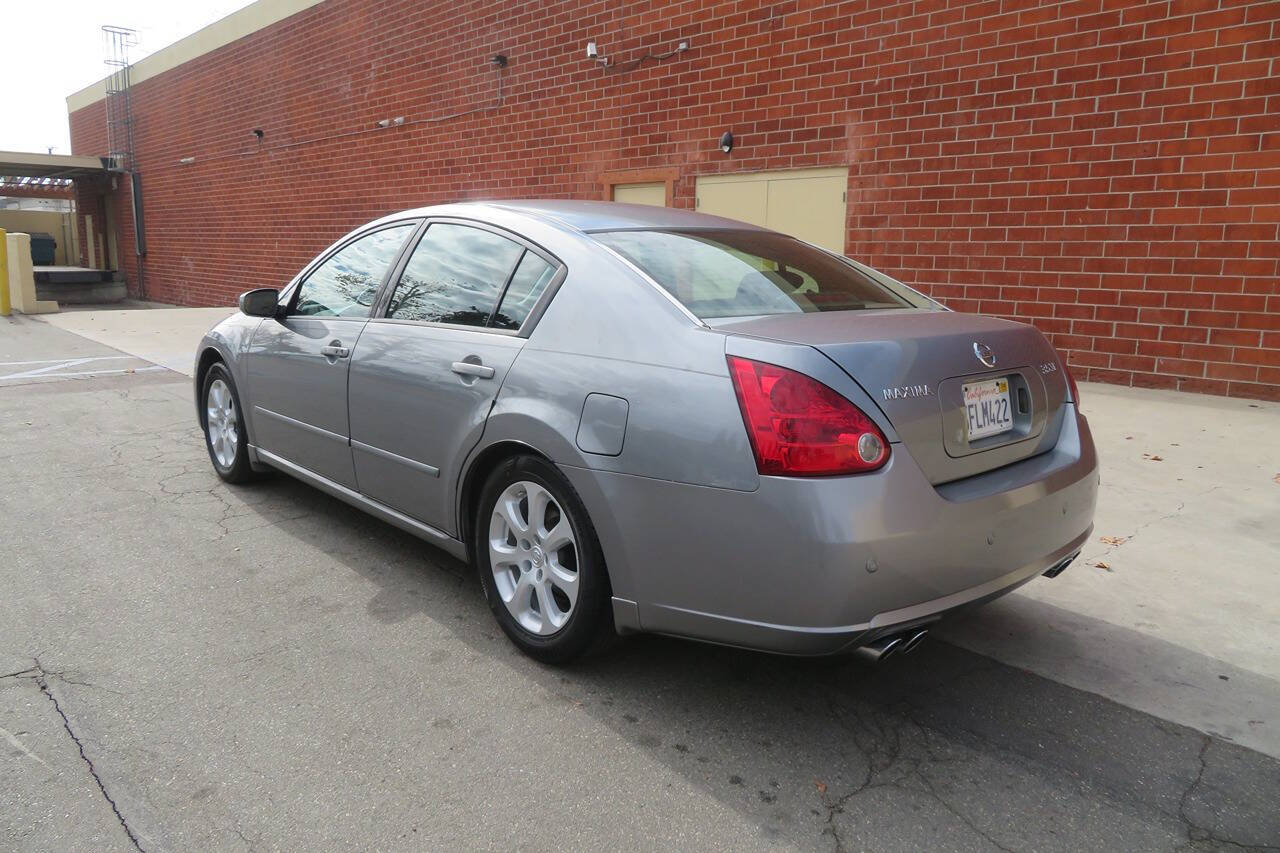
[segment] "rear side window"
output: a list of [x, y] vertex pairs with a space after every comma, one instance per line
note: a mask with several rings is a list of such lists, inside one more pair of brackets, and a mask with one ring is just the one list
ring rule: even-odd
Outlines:
[[644, 230], [595, 233], [594, 238], [631, 260], [700, 319], [708, 319], [792, 313], [911, 307], [909, 303], [852, 265], [792, 237], [770, 232], [740, 230], [704, 230], [690, 231]]
[[451, 223], [435, 223], [430, 225], [414, 250], [391, 297], [386, 316], [410, 320], [486, 327], [513, 268], [524, 251], [524, 246], [489, 231]]
[[292, 314], [319, 317], [368, 317], [378, 289], [399, 250], [418, 223], [407, 223], [369, 233], [346, 245], [327, 259], [302, 282]]
[[557, 268], [532, 252], [526, 250], [509, 283], [493, 322], [493, 327], [516, 330], [523, 324], [557, 272]]

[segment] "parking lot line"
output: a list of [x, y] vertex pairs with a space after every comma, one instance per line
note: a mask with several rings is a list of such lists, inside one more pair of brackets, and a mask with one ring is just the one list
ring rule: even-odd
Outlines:
[[43, 371], [34, 371], [4, 376], [0, 376], [0, 383], [12, 380], [28, 380], [57, 381], [65, 379], [104, 376], [169, 370], [165, 367], [160, 365], [149, 365], [144, 367], [89, 371], [81, 371], [57, 373], [50, 373]]
[[78, 360], [82, 364], [87, 361], [118, 361], [126, 359], [136, 359], [137, 356], [122, 355], [118, 356], [87, 356], [80, 359], [68, 359], [68, 357], [61, 357], [61, 359], [34, 359], [30, 361], [0, 361], [0, 368], [20, 368], [20, 366], [31, 364], [55, 364], [55, 362], [65, 362]]

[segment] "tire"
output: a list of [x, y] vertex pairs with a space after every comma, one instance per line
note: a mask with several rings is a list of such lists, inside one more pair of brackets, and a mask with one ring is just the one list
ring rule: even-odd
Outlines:
[[571, 485], [553, 465], [539, 457], [525, 455], [506, 460], [489, 475], [482, 490], [474, 526], [475, 561], [490, 609], [508, 638], [527, 655], [545, 664], [563, 664], [573, 661], [614, 637], [611, 607], [611, 592], [600, 544], [583, 503]]
[[216, 473], [224, 481], [235, 484], [245, 483], [257, 479], [248, 459], [248, 443], [244, 425], [243, 410], [231, 375], [223, 363], [219, 362], [211, 365], [204, 378], [201, 391], [200, 421], [205, 437], [205, 445]]

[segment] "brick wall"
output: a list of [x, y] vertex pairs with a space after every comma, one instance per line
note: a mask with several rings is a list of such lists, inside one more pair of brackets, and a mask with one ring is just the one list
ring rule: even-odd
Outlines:
[[[1031, 4], [1021, 0], [821, 3], [651, 2], [367, 2], [332, 0], [134, 87], [138, 164], [144, 176], [148, 243], [145, 280], [149, 297], [187, 304], [227, 303], [246, 288], [283, 283], [323, 245], [365, 220], [397, 209], [455, 199], [522, 196], [598, 198], [603, 172], [676, 167], [675, 204], [693, 207], [696, 175], [724, 171], [849, 166], [849, 251], [954, 307], [1028, 320], [1049, 334], [1080, 378], [1280, 400], [1280, 2], [1212, 0]], [[102, 102], [70, 116], [75, 152], [98, 155], [106, 149]], [[583, 57], [591, 39], [622, 64], [689, 38], [694, 49], [661, 62], [608, 73]], [[118, 193], [122, 257], [136, 282], [126, 192]], [[725, 157], [715, 142], [729, 128], [738, 145]], [[374, 129], [375, 121], [405, 115], [403, 127]], [[500, 51], [511, 59], [502, 73], [486, 61]]]

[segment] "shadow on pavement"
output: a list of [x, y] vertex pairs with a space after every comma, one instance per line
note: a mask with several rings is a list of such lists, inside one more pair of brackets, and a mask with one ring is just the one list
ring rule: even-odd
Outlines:
[[[374, 620], [392, 624], [420, 615], [446, 628], [475, 651], [600, 722], [625, 742], [757, 824], [762, 839], [812, 846], [818, 837], [838, 849], [927, 847], [931, 849], [1139, 849], [1280, 846], [1280, 761], [939, 641], [927, 642], [914, 654], [874, 667], [849, 659], [784, 658], [657, 637], [629, 638], [611, 652], [566, 669], [545, 668], [515, 653], [499, 632], [466, 565], [305, 485], [281, 477], [256, 487], [271, 494], [256, 510], [268, 518], [283, 505], [306, 510], [303, 531], [285, 522], [276, 529], [313, 540], [319, 531], [337, 545], [331, 556], [380, 587], [364, 609]], [[591, 743], [564, 746], [608, 750], [618, 745]]]

